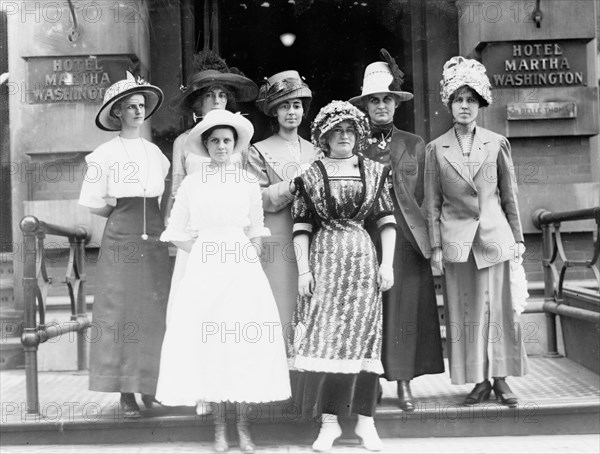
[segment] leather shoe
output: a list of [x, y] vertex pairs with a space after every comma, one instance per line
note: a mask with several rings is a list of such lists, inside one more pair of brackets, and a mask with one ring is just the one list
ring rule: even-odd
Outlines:
[[145, 394], [141, 394], [141, 399], [146, 409], [152, 409], [155, 403], [159, 404], [154, 395]]
[[493, 387], [494, 393], [498, 402], [509, 407], [513, 408], [518, 405], [518, 399], [512, 391], [506, 382], [504, 378], [494, 378], [494, 383]]
[[464, 401], [464, 405], [470, 406], [475, 405], [489, 399], [490, 394], [492, 389], [492, 384], [486, 379], [482, 382], [477, 384], [473, 389], [466, 397]]
[[398, 380], [397, 391], [399, 402], [399, 406], [403, 411], [410, 412], [415, 412], [415, 406], [410, 387], [410, 380]]
[[140, 410], [133, 393], [121, 393], [120, 401], [120, 405], [122, 412], [124, 418], [129, 419], [134, 419], [141, 418]]

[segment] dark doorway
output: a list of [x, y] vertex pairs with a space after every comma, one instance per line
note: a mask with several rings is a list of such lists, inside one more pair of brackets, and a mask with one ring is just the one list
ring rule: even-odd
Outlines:
[[[383, 46], [395, 57], [401, 69], [405, 70], [404, 56], [405, 44], [402, 38], [404, 16], [401, 2], [375, 0], [352, 1], [332, 0], [260, 1], [249, 0], [223, 2], [220, 7], [220, 52], [229, 65], [238, 67], [245, 75], [258, 83], [265, 78], [283, 70], [296, 69], [303, 76], [313, 92], [313, 102], [299, 133], [308, 139], [310, 123], [320, 108], [332, 100], [346, 100], [360, 93], [365, 66], [374, 61], [381, 60], [379, 51]], [[267, 119], [253, 106], [241, 106], [249, 115], [256, 128], [255, 140], [260, 140], [271, 134]], [[412, 130], [412, 108], [407, 106], [407, 116], [404, 105], [396, 118], [397, 127]], [[292, 45], [286, 47], [280, 38], [283, 33], [293, 33], [296, 38]], [[404, 88], [411, 91], [411, 79], [407, 77]], [[202, 24], [200, 18], [203, 11], [197, 11], [197, 24]]]

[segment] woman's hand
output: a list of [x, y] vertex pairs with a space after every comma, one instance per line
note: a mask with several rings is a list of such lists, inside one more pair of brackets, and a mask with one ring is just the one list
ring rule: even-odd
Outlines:
[[438, 247], [434, 248], [433, 248], [432, 252], [431, 261], [431, 265], [440, 272], [441, 276], [442, 275], [444, 274], [443, 263], [443, 256], [442, 249]]
[[381, 291], [383, 292], [388, 290], [392, 287], [394, 283], [394, 279], [393, 268], [392, 266], [382, 264], [379, 268], [377, 279], [378, 285]]
[[290, 180], [288, 189], [289, 189], [290, 194], [294, 195], [296, 191], [296, 186], [293, 179], [291, 180]]
[[312, 272], [308, 271], [299, 275], [298, 280], [298, 292], [301, 297], [312, 297], [313, 292], [314, 288], [314, 278]]

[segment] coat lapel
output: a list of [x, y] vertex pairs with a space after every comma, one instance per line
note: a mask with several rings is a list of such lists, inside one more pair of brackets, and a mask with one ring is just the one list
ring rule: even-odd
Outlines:
[[[287, 145], [283, 139], [277, 135], [274, 135], [254, 145], [264, 158], [270, 169], [280, 180], [288, 180], [301, 173], [300, 167], [305, 168], [314, 160], [315, 154], [313, 145], [300, 137], [300, 155], [301, 163], [296, 163], [292, 155], [289, 151]], [[291, 175], [291, 168], [297, 168], [296, 175]], [[295, 167], [292, 163], [298, 164]]]
[[445, 150], [443, 154], [446, 160], [456, 171], [471, 187], [476, 188], [470, 174], [469, 169], [465, 162], [461, 149], [455, 134], [454, 128], [451, 128], [443, 137], [442, 147]]
[[470, 160], [473, 164], [473, 180], [475, 176], [481, 168], [483, 164], [486, 160], [489, 153], [485, 145], [489, 142], [489, 138], [481, 128], [476, 128], [476, 130], [472, 146]]

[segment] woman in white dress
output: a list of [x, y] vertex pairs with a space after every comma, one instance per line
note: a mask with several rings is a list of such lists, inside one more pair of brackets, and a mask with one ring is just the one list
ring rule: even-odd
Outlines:
[[[267, 279], [260, 264], [261, 237], [269, 235], [269, 230], [264, 227], [261, 192], [256, 179], [244, 172], [239, 164], [231, 164], [232, 155], [247, 147], [253, 132], [252, 124], [240, 115], [223, 110], [213, 110], [191, 131], [188, 140], [200, 144], [212, 158], [201, 171], [187, 177], [180, 186], [167, 228], [161, 237], [162, 241], [171, 241], [179, 248], [189, 253], [186, 269], [173, 300], [170, 318], [162, 350], [157, 399], [167, 405], [195, 405], [198, 401], [212, 402], [215, 425], [215, 450], [220, 453], [228, 449], [226, 437], [225, 402], [236, 403], [238, 419], [237, 426], [242, 452], [254, 452], [254, 447], [248, 429], [247, 404], [286, 400], [291, 394], [284, 343], [276, 304]], [[193, 228], [194, 236], [188, 230]]]

